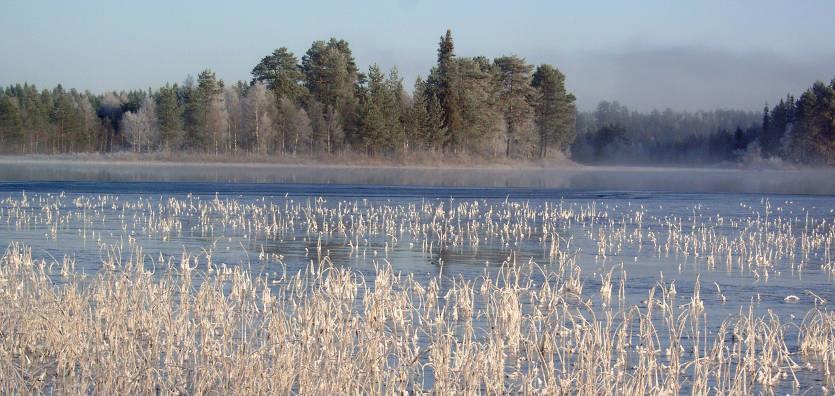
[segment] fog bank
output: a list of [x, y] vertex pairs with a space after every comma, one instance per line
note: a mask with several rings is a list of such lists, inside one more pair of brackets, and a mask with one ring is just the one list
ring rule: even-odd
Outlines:
[[[166, 188], [182, 192], [228, 192], [243, 191], [270, 194], [317, 188], [309, 185], [344, 185], [345, 190], [362, 189], [366, 193], [374, 193], [375, 185], [400, 186], [403, 191], [418, 190], [423, 186], [474, 189], [494, 189], [489, 191], [471, 191], [477, 193], [507, 194], [502, 188], [532, 189], [529, 194], [547, 196], [555, 192], [549, 190], [605, 192], [609, 191], [699, 193], [811, 194], [818, 195], [835, 195], [835, 169], [775, 169], [759, 170], [737, 169], [624, 167], [592, 167], [511, 169], [333, 166], [308, 166], [253, 164], [170, 163], [160, 162], [146, 163], [28, 159], [8, 157], [0, 159], [0, 190], [63, 189], [60, 182], [68, 182], [67, 187], [97, 191], [97, 182], [182, 182], [163, 187], [149, 183], [150, 191], [137, 190], [132, 192], [152, 192]], [[300, 184], [309, 186], [278, 186], [274, 184]], [[128, 184], [119, 187], [131, 189]]]

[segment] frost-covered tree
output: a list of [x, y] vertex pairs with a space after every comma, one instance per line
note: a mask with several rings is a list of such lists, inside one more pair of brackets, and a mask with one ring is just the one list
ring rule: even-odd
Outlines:
[[229, 126], [229, 116], [224, 97], [219, 95], [211, 101], [206, 117], [206, 129], [211, 139], [212, 145], [215, 155], [225, 152], [231, 151], [231, 136]]
[[[267, 87], [265, 83], [259, 81], [249, 88], [243, 102], [245, 128], [248, 137], [251, 143], [251, 149], [255, 152], [263, 155], [273, 151], [276, 143], [275, 112], [275, 100], [272, 93]], [[287, 98], [288, 101], [292, 99]]]
[[297, 106], [285, 97], [280, 100], [281, 128], [288, 141], [289, 149], [294, 155], [303, 148], [306, 142], [309, 142], [312, 135], [311, 121], [305, 110]]
[[155, 149], [159, 138], [159, 131], [155, 109], [156, 105], [154, 99], [146, 98], [142, 103], [140, 108], [134, 112], [125, 112], [122, 118], [122, 132], [135, 153], [146, 152]]
[[235, 152], [239, 151], [241, 148], [242, 139], [245, 134], [244, 117], [242, 94], [246, 87], [244, 82], [240, 82], [235, 86], [229, 87], [225, 87], [223, 92], [225, 105], [228, 118], [229, 142], [228, 146], [230, 151]]

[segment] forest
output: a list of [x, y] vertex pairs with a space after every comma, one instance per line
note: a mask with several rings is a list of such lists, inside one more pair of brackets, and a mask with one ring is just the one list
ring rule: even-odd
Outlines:
[[58, 87], [40, 90], [32, 84], [16, 84], [0, 89], [0, 152], [7, 154], [51, 154], [97, 152], [171, 153], [184, 152], [223, 157], [254, 154], [262, 157], [353, 153], [375, 157], [395, 158], [404, 153], [436, 152], [451, 157], [532, 160], [566, 156], [580, 163], [688, 163], [726, 164], [757, 157], [811, 164], [835, 164], [835, 79], [829, 84], [817, 82], [797, 99], [790, 95], [762, 113], [728, 110], [691, 112], [657, 111], [639, 114], [616, 102], [601, 102], [593, 112], [577, 112], [574, 95], [565, 89], [565, 76], [555, 65], [532, 65], [517, 55], [495, 57], [457, 57], [450, 30], [439, 39], [436, 64], [408, 90], [396, 67], [386, 72], [373, 63], [366, 72], [359, 69], [346, 40], [315, 41], [300, 59], [283, 46], [255, 63], [249, 80], [226, 83], [208, 69], [184, 81], [152, 89], [96, 94]]

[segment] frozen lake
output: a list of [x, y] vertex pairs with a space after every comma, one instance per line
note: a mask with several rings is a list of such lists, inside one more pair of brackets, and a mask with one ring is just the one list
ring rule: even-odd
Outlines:
[[[101, 269], [102, 257], [115, 254], [129, 256], [141, 248], [149, 267], [189, 254], [220, 267], [244, 267], [256, 274], [296, 273], [327, 256], [335, 265], [355, 269], [372, 284], [375, 267], [389, 262], [394, 270], [426, 280], [436, 276], [469, 280], [496, 275], [500, 268], [534, 262], [542, 266], [555, 265], [554, 247], [571, 255], [583, 285], [581, 297], [595, 307], [606, 306], [599, 291], [607, 273], [614, 284], [624, 283], [622, 306], [645, 306], [650, 288], [675, 285], [679, 296], [692, 296], [698, 278], [704, 303], [706, 332], [715, 333], [723, 321], [752, 306], [755, 316], [775, 312], [785, 323], [786, 344], [792, 353], [798, 353], [797, 324], [822, 300], [835, 301], [833, 250], [835, 246], [835, 178], [830, 170], [783, 171], [779, 170], [751, 171], [707, 169], [597, 168], [508, 170], [273, 166], [92, 163], [88, 164], [38, 162], [4, 163], [0, 170], [0, 244], [25, 243], [36, 257], [59, 262], [64, 256], [74, 258], [78, 269], [91, 274]], [[825, 379], [820, 364], [796, 373], [803, 389], [815, 389]]]

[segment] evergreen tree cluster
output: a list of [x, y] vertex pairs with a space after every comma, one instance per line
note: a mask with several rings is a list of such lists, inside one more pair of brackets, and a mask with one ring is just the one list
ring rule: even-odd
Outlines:
[[334, 153], [353, 151], [375, 156], [389, 156], [411, 151], [432, 151], [521, 158], [545, 157], [551, 150], [565, 150], [574, 139], [574, 97], [565, 90], [563, 73], [548, 64], [536, 68], [515, 56], [494, 59], [456, 57], [451, 31], [440, 39], [438, 61], [425, 80], [418, 78], [412, 93], [408, 93], [396, 68], [384, 73], [375, 63], [361, 73], [346, 40], [315, 41], [300, 60], [285, 47], [274, 50], [254, 66], [251, 81], [226, 84], [209, 69], [178, 84], [153, 89], [98, 95], [65, 90], [61, 87], [40, 91], [31, 85], [15, 85], [0, 91], [0, 148], [6, 153], [58, 153], [125, 150], [137, 152], [184, 151], [218, 154], [246, 152], [268, 155], [279, 153]]
[[632, 111], [617, 102], [602, 101], [593, 112], [585, 112], [578, 114], [577, 124], [578, 136], [571, 148], [572, 159], [585, 163], [633, 164], [688, 163], [714, 164], [736, 162], [746, 155], [749, 145], [757, 141], [760, 134], [759, 116], [755, 112], [731, 110], [723, 110], [688, 112], [677, 112], [669, 109], [647, 113]]
[[780, 158], [793, 162], [828, 165], [835, 165], [835, 77], [827, 84], [818, 80], [798, 98], [788, 95], [769, 110], [768, 105], [763, 110], [762, 133], [759, 142], [763, 155]]
[[113, 132], [126, 111], [137, 110], [140, 105], [141, 97], [133, 94], [95, 96], [87, 92], [82, 93], [75, 90], [66, 90], [60, 85], [51, 90], [38, 90], [35, 86], [27, 84], [18, 84], [0, 90], [0, 151], [13, 152], [61, 153], [83, 151], [107, 151], [120, 145], [121, 141], [114, 141]]
[[812, 165], [835, 165], [835, 78], [828, 84], [818, 81], [798, 98], [788, 95], [771, 108], [766, 106], [761, 116], [751, 112], [724, 110], [691, 113], [667, 111], [646, 114], [632, 111], [616, 102], [601, 102], [595, 111], [578, 115], [577, 128], [580, 133], [571, 148], [572, 158], [580, 162], [595, 163], [716, 163], [746, 160], [752, 158], [774, 158], [793, 163]]
[[315, 41], [300, 59], [283, 46], [262, 58], [252, 69], [251, 80], [227, 84], [208, 69], [182, 82], [154, 89], [96, 94], [65, 89], [60, 85], [49, 91], [25, 83], [0, 89], [0, 153], [145, 152], [198, 152], [215, 154], [253, 153], [265, 156], [280, 154], [327, 154], [354, 152], [375, 156], [394, 156], [409, 152], [433, 152], [494, 158], [540, 159], [561, 151], [582, 163], [712, 163], [737, 161], [753, 154], [801, 163], [835, 165], [835, 79], [828, 85], [819, 81], [796, 99], [790, 95], [760, 115], [745, 111], [719, 110], [707, 112], [634, 112], [615, 102], [601, 102], [594, 112], [577, 113], [574, 96], [565, 89], [565, 77], [554, 65], [529, 65], [524, 59], [514, 55], [495, 58], [457, 56], [450, 30], [439, 39], [436, 65], [407, 92], [396, 67], [386, 72], [373, 63], [366, 72], [360, 71], [346, 40]]

